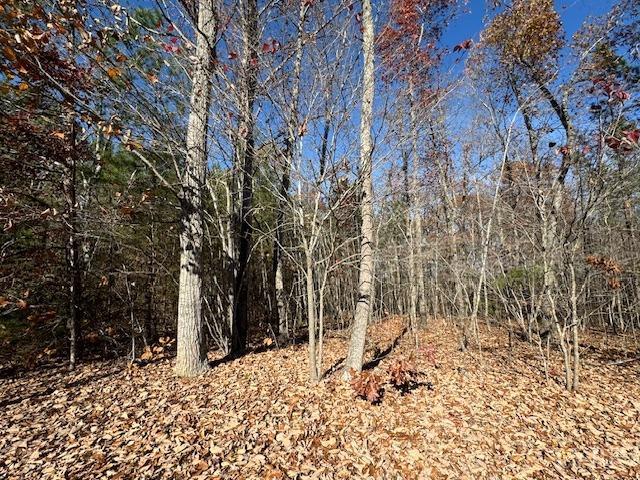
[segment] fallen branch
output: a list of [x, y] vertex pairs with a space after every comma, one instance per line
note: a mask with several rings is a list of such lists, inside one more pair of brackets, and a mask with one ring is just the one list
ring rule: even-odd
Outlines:
[[630, 359], [621, 360], [608, 362], [607, 365], [620, 365], [629, 363], [640, 360], [640, 356]]

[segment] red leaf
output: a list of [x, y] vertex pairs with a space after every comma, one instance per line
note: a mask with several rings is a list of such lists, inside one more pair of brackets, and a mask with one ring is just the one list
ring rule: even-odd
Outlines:
[[453, 52], [457, 52], [470, 49], [473, 44], [473, 40], [471, 39], [467, 39], [462, 42], [454, 47]]
[[622, 132], [624, 133], [626, 138], [629, 142], [638, 143], [640, 139], [640, 129], [636, 129], [634, 130], [630, 131], [626, 131]]
[[280, 48], [280, 44], [277, 40], [273, 39], [268, 39], [262, 46], [262, 53], [265, 54], [270, 53], [268, 54], [273, 54], [277, 52]]

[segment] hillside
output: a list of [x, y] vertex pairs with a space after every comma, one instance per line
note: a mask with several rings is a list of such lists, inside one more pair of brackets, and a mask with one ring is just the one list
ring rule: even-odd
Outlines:
[[[496, 328], [482, 332], [482, 351], [458, 352], [455, 332], [438, 320], [420, 333], [417, 354], [411, 334], [404, 334], [397, 346], [372, 369], [383, 377], [395, 360], [415, 355], [421, 384], [405, 395], [385, 383], [381, 401], [374, 406], [363, 399], [354, 400], [353, 389], [332, 372], [315, 387], [308, 382], [306, 345], [261, 351], [227, 363], [220, 363], [197, 379], [177, 379], [172, 372], [173, 358], [164, 358], [139, 368], [119, 361], [84, 365], [74, 373], [55, 368], [0, 381], [2, 413], [0, 424], [0, 478], [222, 478], [267, 479], [290, 478], [640, 478], [640, 363], [610, 364], [609, 354], [626, 355], [620, 339], [590, 335], [584, 347], [583, 384], [579, 393], [566, 392], [555, 372], [562, 372], [560, 360], [555, 357], [550, 383], [544, 382], [540, 357], [533, 346], [517, 341], [510, 351], [506, 332]], [[387, 345], [398, 330], [398, 319], [372, 326], [370, 336], [372, 344]], [[345, 350], [345, 340], [336, 334], [326, 341], [326, 366], [335, 364]]]

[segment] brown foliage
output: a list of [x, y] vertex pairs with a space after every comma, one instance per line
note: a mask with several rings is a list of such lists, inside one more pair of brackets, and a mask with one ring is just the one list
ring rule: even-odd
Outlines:
[[607, 280], [608, 285], [613, 289], [617, 289], [621, 287], [621, 283], [619, 277], [622, 273], [622, 268], [620, 264], [612, 258], [603, 256], [593, 255], [588, 255], [585, 260], [588, 264], [604, 273], [608, 277]]
[[382, 378], [372, 372], [355, 372], [352, 368], [351, 373], [351, 379], [350, 383], [358, 397], [365, 399], [372, 404], [380, 401], [382, 394]]
[[560, 18], [554, 7], [552, 0], [515, 0], [509, 9], [498, 15], [481, 36], [484, 43], [498, 50], [503, 63], [522, 65], [529, 67], [543, 67], [549, 62], [555, 59], [556, 54], [563, 44], [563, 34]]
[[[469, 478], [635, 478], [640, 467], [637, 428], [640, 362], [611, 367], [599, 353], [616, 346], [617, 358], [635, 354], [632, 339], [621, 345], [621, 337], [583, 335], [586, 343], [582, 390], [577, 396], [553, 381], [545, 384], [535, 346], [520, 341], [509, 350], [506, 330], [492, 328], [482, 332], [483, 350], [472, 355], [459, 352], [455, 332], [434, 322], [427, 332], [418, 333], [421, 345], [433, 345], [440, 354], [441, 367], [430, 371], [436, 390], [423, 389], [406, 396], [392, 389], [385, 392], [385, 408], [374, 408], [366, 401], [353, 401], [353, 390], [333, 375], [316, 385], [309, 385], [305, 350], [294, 346], [255, 354], [220, 364], [198, 379], [180, 380], [173, 375], [169, 357], [141, 368], [126, 368], [121, 361], [82, 364], [75, 373], [57, 367], [23, 374], [14, 379], [0, 378], [0, 478], [53, 479], [65, 471], [68, 478], [128, 478], [151, 479], [194, 478], [313, 478], [314, 473], [329, 478], [378, 479], [459, 478], [467, 470]], [[414, 349], [413, 339], [407, 335], [380, 365], [385, 371], [397, 358], [406, 358]], [[329, 363], [340, 360], [347, 345], [341, 338], [330, 338], [325, 347]], [[387, 328], [376, 328], [370, 340], [383, 345]], [[429, 368], [429, 360], [420, 354], [414, 362], [421, 371]], [[562, 372], [560, 355], [552, 355], [551, 370]]]
[[408, 389], [412, 382], [415, 382], [417, 378], [417, 371], [414, 362], [410, 360], [399, 358], [391, 364], [388, 370], [390, 377], [390, 381], [393, 386], [398, 389]]

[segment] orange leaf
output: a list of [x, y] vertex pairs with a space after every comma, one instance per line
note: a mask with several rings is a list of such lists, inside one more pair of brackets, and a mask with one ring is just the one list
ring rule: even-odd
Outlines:
[[121, 74], [120, 69], [119, 69], [115, 67], [110, 67], [107, 71], [108, 76], [112, 79], [114, 79], [120, 76]]
[[4, 47], [4, 52], [7, 58], [8, 59], [13, 62], [15, 62], [17, 59], [16, 53], [15, 52], [11, 47], [7, 46]]
[[144, 351], [142, 355], [140, 357], [141, 360], [150, 360], [153, 358], [153, 354], [150, 347], [146, 346]]

